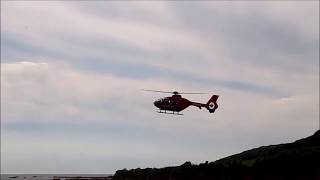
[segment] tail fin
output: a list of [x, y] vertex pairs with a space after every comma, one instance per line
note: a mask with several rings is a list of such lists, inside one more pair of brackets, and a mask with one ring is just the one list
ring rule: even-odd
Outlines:
[[213, 95], [208, 102], [207, 101], [206, 107], [209, 111], [210, 113], [214, 113], [215, 111], [218, 107], [217, 100], [219, 96], [217, 95]]

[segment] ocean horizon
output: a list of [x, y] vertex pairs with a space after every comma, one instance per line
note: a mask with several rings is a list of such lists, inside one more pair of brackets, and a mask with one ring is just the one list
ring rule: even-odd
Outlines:
[[1, 174], [1, 180], [70, 180], [74, 179], [81, 180], [109, 180], [111, 179], [113, 174]]

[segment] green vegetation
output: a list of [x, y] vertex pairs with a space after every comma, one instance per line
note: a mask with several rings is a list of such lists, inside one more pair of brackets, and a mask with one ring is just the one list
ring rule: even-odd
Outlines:
[[234, 155], [212, 162], [195, 165], [190, 162], [187, 162], [178, 167], [153, 168], [125, 170], [118, 170], [113, 177], [113, 180], [192, 180], [209, 180], [250, 179], [320, 179], [320, 131], [317, 131], [314, 135], [291, 143], [278, 145], [264, 146], [250, 150]]

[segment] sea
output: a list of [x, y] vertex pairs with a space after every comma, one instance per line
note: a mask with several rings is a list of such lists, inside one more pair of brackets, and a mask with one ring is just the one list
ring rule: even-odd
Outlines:
[[112, 178], [112, 174], [1, 174], [1, 180], [111, 180]]

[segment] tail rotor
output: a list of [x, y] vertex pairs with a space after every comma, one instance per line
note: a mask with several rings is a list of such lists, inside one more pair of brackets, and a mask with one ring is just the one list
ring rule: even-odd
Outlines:
[[217, 95], [213, 95], [209, 100], [206, 105], [206, 107], [210, 113], [214, 113], [215, 111], [218, 107], [217, 100], [219, 96]]

